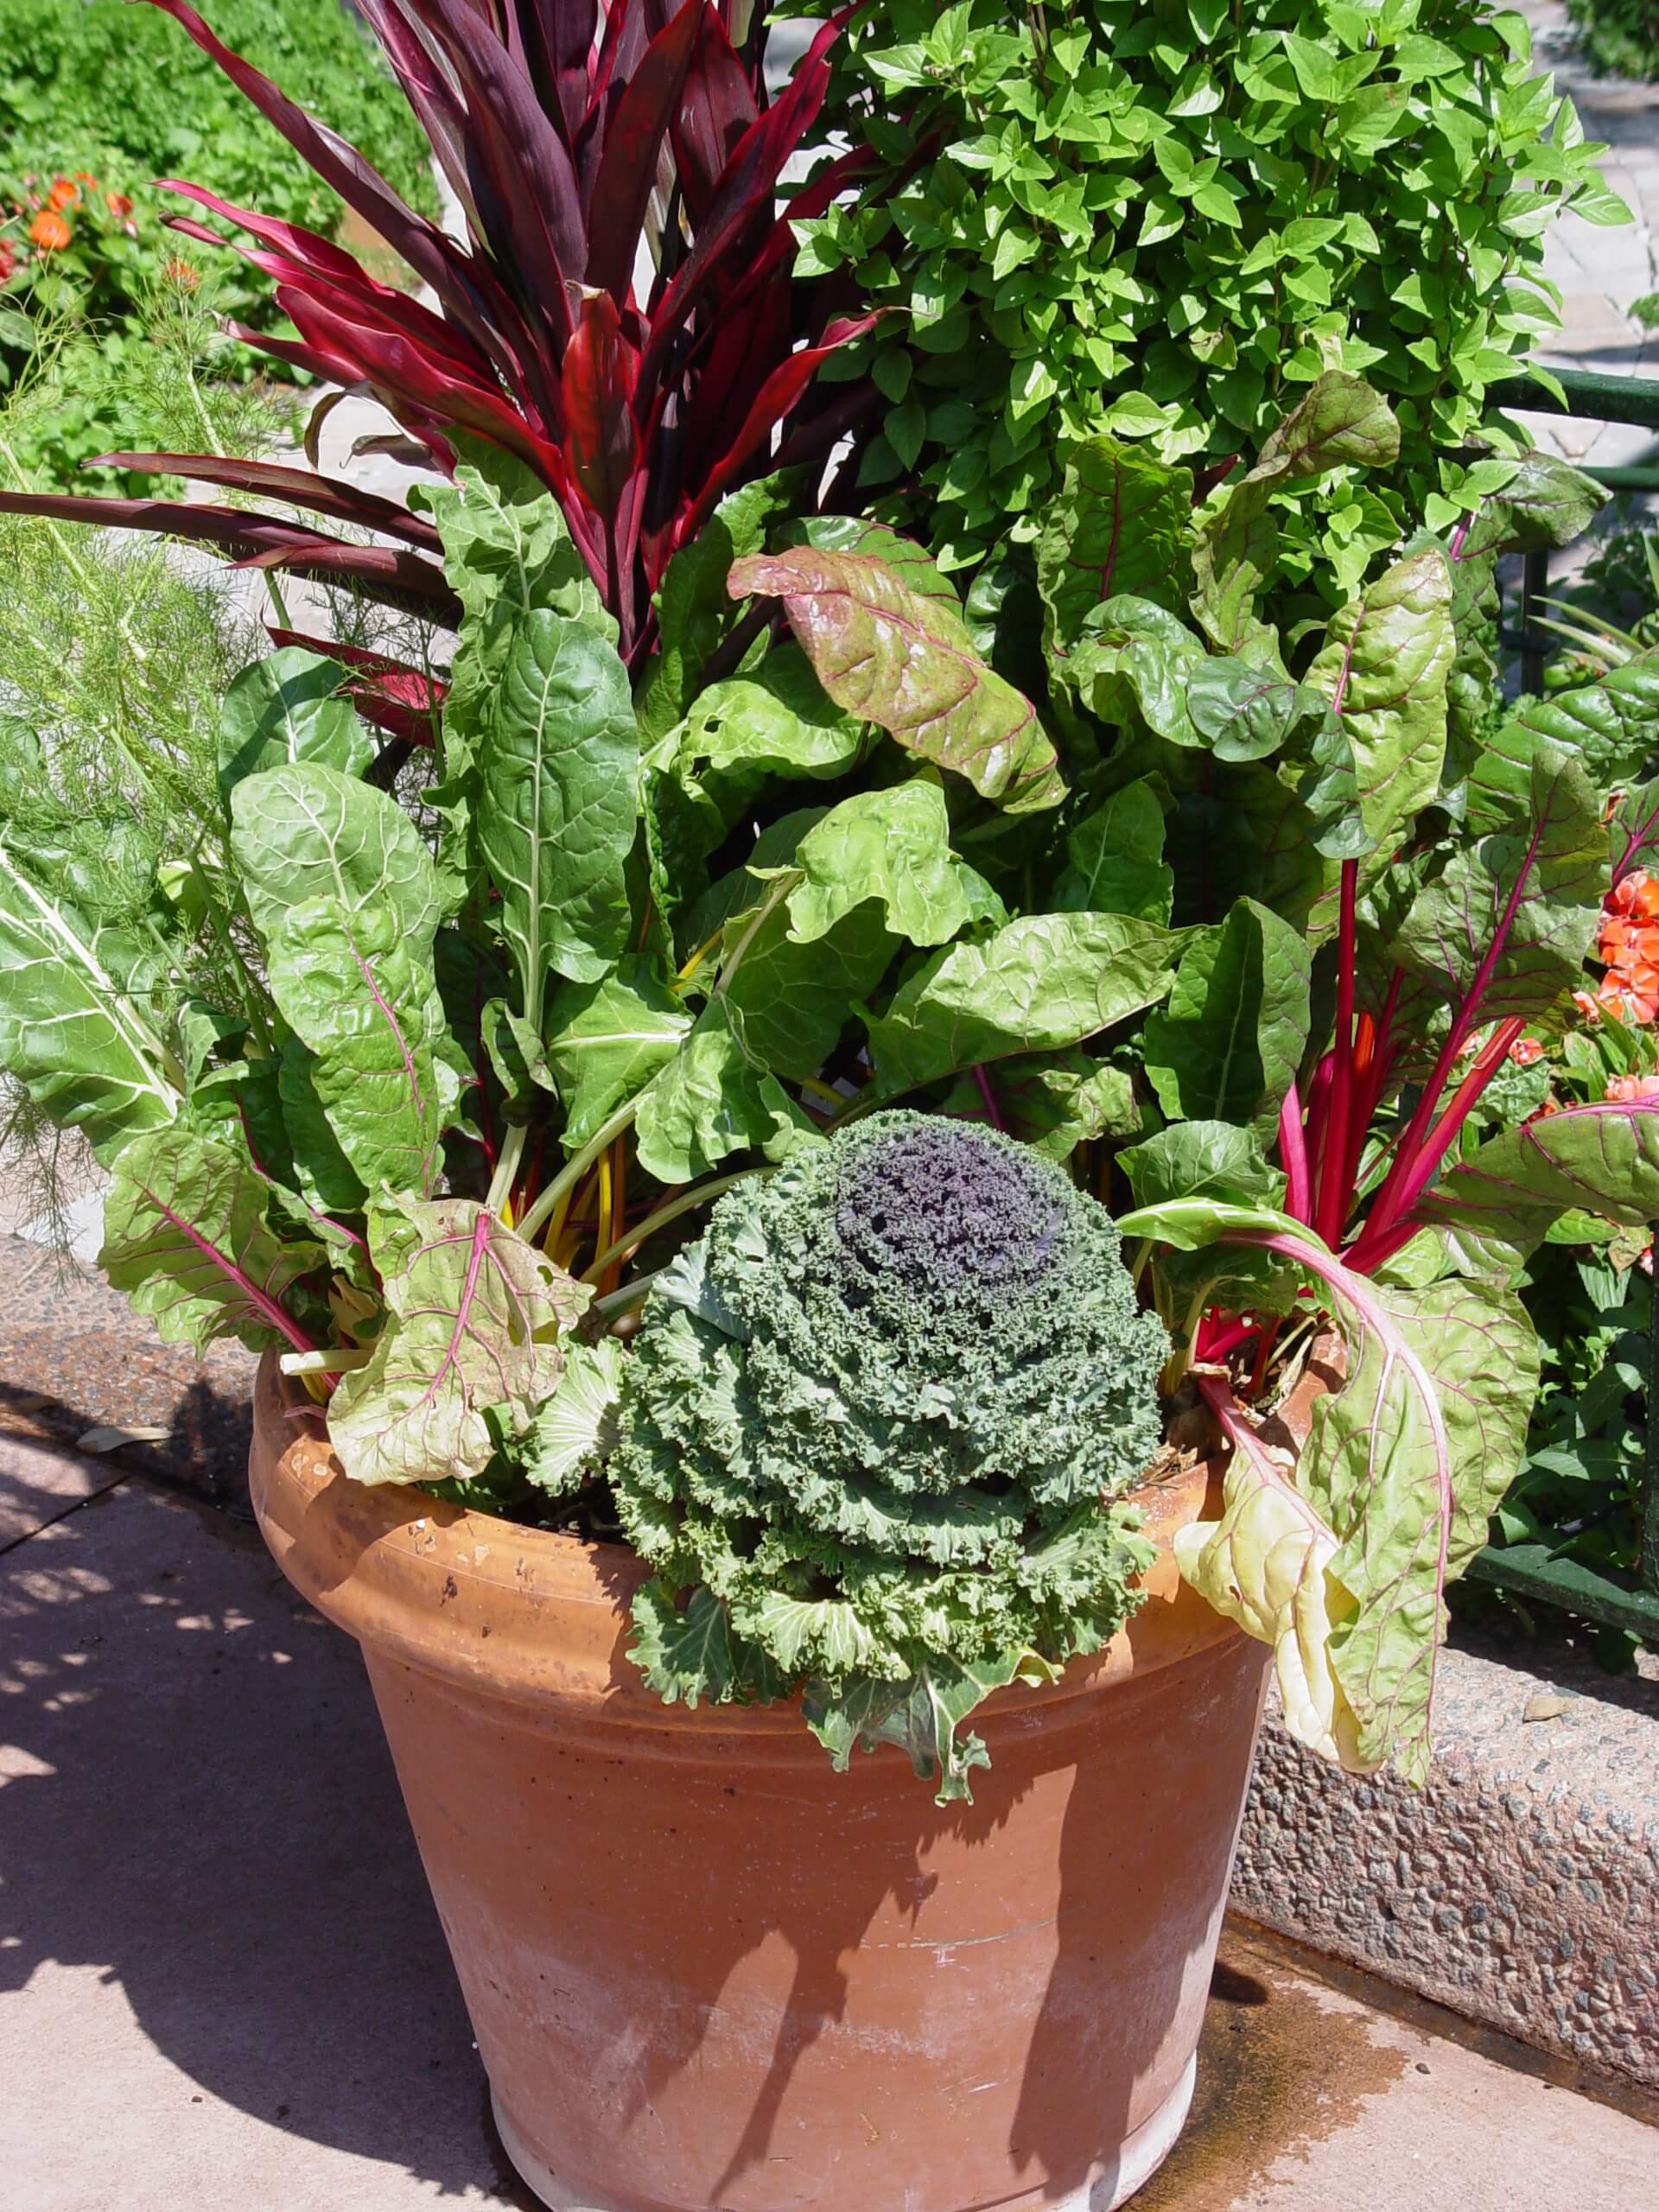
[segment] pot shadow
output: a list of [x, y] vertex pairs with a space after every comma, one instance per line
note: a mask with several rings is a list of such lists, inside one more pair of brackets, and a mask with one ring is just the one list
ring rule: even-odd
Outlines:
[[[171, 2108], [168, 2067], [188, 2077], [188, 2088], [297, 2136], [406, 2171], [442, 2196], [480, 2200], [511, 2186], [505, 2159], [480, 2126], [478, 2060], [357, 1650], [289, 1592], [252, 1529], [196, 1501], [129, 1478], [10, 1548], [0, 1564], [0, 1993], [38, 1992], [41, 2018], [67, 2021], [56, 2049], [45, 2048], [27, 2003], [13, 2006], [6, 2063], [10, 2094], [52, 2106], [66, 2075], [94, 2081], [115, 2060]], [[128, 2098], [105, 2111], [79, 2154], [91, 2201], [123, 2159]], [[193, 1411], [206, 1434], [216, 1423], [208, 1392]]]

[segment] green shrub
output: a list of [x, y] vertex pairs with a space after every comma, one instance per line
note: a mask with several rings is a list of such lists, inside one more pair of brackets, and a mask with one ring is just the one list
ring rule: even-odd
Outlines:
[[1274, 422], [1324, 369], [1357, 372], [1395, 404], [1403, 458], [1390, 477], [1323, 493], [1300, 527], [1303, 563], [1335, 577], [1324, 598], [1355, 589], [1370, 558], [1409, 524], [1444, 528], [1491, 486], [1440, 455], [1465, 446], [1482, 423], [1484, 391], [1557, 325], [1556, 296], [1541, 275], [1542, 232], [1563, 204], [1601, 224], [1629, 219], [1597, 175], [1571, 106], [1529, 75], [1526, 23], [1470, 0], [1389, 0], [1369, 9], [1332, 0], [1084, 0], [1062, 17], [969, 0], [938, 13], [929, 0], [884, 0], [849, 25], [825, 118], [873, 153], [858, 204], [798, 225], [804, 270], [837, 271], [888, 315], [844, 372], [873, 366], [888, 411], [863, 474], [896, 521], [928, 531], [950, 567], [975, 565], [1005, 528], [1028, 541], [1073, 442], [1104, 429], [1200, 470], [1255, 454]]

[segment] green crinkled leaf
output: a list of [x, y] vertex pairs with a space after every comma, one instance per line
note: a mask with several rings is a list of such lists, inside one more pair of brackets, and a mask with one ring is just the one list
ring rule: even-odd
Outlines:
[[558, 1084], [567, 1112], [562, 1138], [571, 1151], [585, 1144], [623, 1101], [645, 1088], [677, 1052], [692, 1026], [692, 1016], [662, 981], [649, 961], [629, 954], [608, 974], [594, 983], [563, 985], [554, 997], [549, 1016], [548, 1064]]
[[817, 1074], [860, 1002], [875, 990], [901, 944], [884, 925], [882, 905], [869, 898], [851, 907], [806, 944], [796, 938], [789, 909], [781, 895], [770, 895], [756, 906], [733, 917], [725, 926], [725, 944], [741, 960], [721, 977], [724, 1003], [740, 1020], [747, 1051], [759, 1065], [798, 1082]]
[[1582, 1209], [1628, 1227], [1641, 1227], [1659, 1219], [1659, 1106], [1650, 1099], [1569, 1107], [1487, 1138], [1446, 1174], [1418, 1210], [1431, 1219], [1524, 1257], [1546, 1236], [1558, 1218]]
[[1051, 653], [1067, 654], [1078, 644], [1087, 613], [1102, 601], [1128, 594], [1175, 611], [1184, 608], [1192, 582], [1189, 547], [1193, 485], [1192, 474], [1108, 437], [1096, 437], [1077, 446], [1066, 465], [1061, 492], [1046, 511], [1037, 545], [1038, 581], [1047, 616]]
[[1576, 756], [1591, 782], [1602, 789], [1630, 783], [1645, 774], [1659, 746], [1659, 650], [1613, 667], [1600, 680], [1529, 702], [1500, 725], [1474, 763], [1469, 779], [1469, 816], [1475, 828], [1495, 829], [1525, 810], [1531, 789], [1534, 764], [1541, 749]]
[[1451, 577], [1445, 557], [1436, 550], [1397, 562], [1362, 596], [1332, 619], [1322, 649], [1307, 671], [1306, 685], [1328, 696], [1351, 749], [1358, 781], [1360, 813], [1366, 834], [1376, 847], [1386, 849], [1440, 791], [1446, 747], [1446, 681], [1457, 646], [1451, 619]]
[[629, 1653], [651, 1688], [668, 1704], [682, 1700], [693, 1710], [702, 1699], [713, 1703], [770, 1702], [787, 1694], [788, 1686], [763, 1655], [734, 1637], [725, 1605], [705, 1587], [693, 1587], [683, 1608], [677, 1602], [682, 1592], [659, 1575], [637, 1591], [632, 1606], [634, 1637]]
[[0, 1065], [58, 1124], [79, 1129], [105, 1163], [130, 1137], [173, 1121], [181, 1100], [167, 1071], [163, 1044], [145, 1007], [145, 964], [137, 945], [120, 931], [96, 926], [22, 870], [6, 845], [0, 845]]
[[1438, 878], [1429, 880], [1414, 900], [1390, 946], [1390, 958], [1449, 998], [1459, 999], [1482, 969], [1503, 917], [1510, 916], [1508, 937], [1482, 1002], [1483, 1020], [1544, 1014], [1580, 982], [1584, 959], [1594, 937], [1608, 866], [1600, 798], [1575, 758], [1541, 744], [1531, 762], [1529, 818], [1456, 850]]
[[809, 1126], [776, 1079], [750, 1059], [726, 1001], [716, 997], [705, 1009], [676, 1054], [658, 1072], [641, 1097], [635, 1125], [638, 1157], [646, 1173], [668, 1185], [685, 1184], [712, 1170], [733, 1153], [750, 1148], [783, 1149], [808, 1132]]
[[960, 611], [945, 601], [918, 593], [900, 575], [871, 556], [803, 548], [741, 561], [730, 572], [733, 595], [752, 593], [780, 597], [795, 634], [830, 696], [849, 711], [879, 724], [907, 749], [966, 779], [976, 791], [1012, 815], [1056, 806], [1065, 795], [1054, 750], [1031, 703], [980, 657]]
[[1284, 1192], [1284, 1175], [1268, 1164], [1259, 1137], [1250, 1130], [1226, 1122], [1192, 1121], [1173, 1124], [1117, 1156], [1140, 1208], [1157, 1208], [1176, 1199], [1219, 1199], [1239, 1205], [1275, 1205]]
[[329, 1404], [330, 1439], [347, 1475], [368, 1484], [467, 1480], [484, 1471], [501, 1437], [521, 1437], [559, 1381], [563, 1359], [556, 1338], [580, 1318], [592, 1294], [476, 1202], [456, 1198], [425, 1201], [397, 1198], [369, 1208], [371, 1253], [382, 1278], [388, 1318], [368, 1364], [343, 1376]]
[[1149, 1016], [1144, 1031], [1146, 1070], [1166, 1113], [1174, 1119], [1237, 1122], [1268, 1135], [1302, 1059], [1309, 1033], [1310, 953], [1303, 935], [1254, 900], [1240, 899], [1219, 927], [1198, 933], [1182, 956], [1167, 1004]]
[[1016, 1652], [972, 1665], [931, 1659], [905, 1681], [891, 1683], [868, 1678], [843, 1685], [825, 1680], [810, 1682], [803, 1700], [803, 1715], [818, 1740], [830, 1751], [836, 1770], [846, 1772], [857, 1744], [872, 1751], [885, 1743], [906, 1751], [919, 1779], [938, 1779], [937, 1803], [972, 1802], [971, 1773], [990, 1765], [989, 1755], [978, 1734], [957, 1735], [963, 1721], [995, 1690], [1005, 1687], [1020, 1673], [1025, 1655]]
[[626, 1353], [616, 1338], [606, 1336], [591, 1344], [573, 1340], [565, 1346], [563, 1370], [552, 1393], [539, 1408], [526, 1443], [523, 1465], [528, 1479], [538, 1489], [555, 1497], [565, 1495], [597, 1471], [616, 1440], [618, 1406]]
[[880, 900], [888, 931], [920, 946], [946, 944], [968, 924], [976, 905], [963, 868], [950, 849], [950, 821], [942, 791], [930, 777], [922, 776], [888, 789], [859, 793], [831, 809], [807, 830], [794, 848], [790, 866], [802, 879], [788, 892], [786, 905], [791, 937], [804, 944], [823, 938], [867, 901]]
[[626, 947], [630, 920], [624, 868], [634, 840], [639, 753], [628, 680], [603, 623], [589, 616], [569, 617], [543, 606], [516, 621], [478, 736], [477, 833], [486, 868], [500, 898], [499, 925], [518, 968], [525, 1020], [537, 1031], [550, 969], [582, 982], [601, 976]]
[[338, 696], [343, 675], [340, 662], [296, 646], [277, 650], [245, 669], [231, 683], [221, 709], [219, 733], [219, 783], [226, 795], [245, 776], [291, 762], [314, 761], [349, 776], [359, 776], [375, 755], [374, 741], [350, 701]]
[[340, 1145], [363, 1184], [425, 1194], [436, 1173], [443, 1111], [436, 1049], [446, 1031], [428, 945], [404, 933], [391, 910], [366, 903], [353, 908], [335, 897], [315, 897], [291, 908], [268, 939], [270, 990], [285, 1020], [315, 1057], [309, 1080]]
[[881, 1094], [889, 1097], [982, 1062], [1033, 1050], [1065, 1050], [1163, 998], [1186, 935], [1119, 914], [1079, 913], [1027, 916], [1010, 923], [980, 942], [958, 944], [937, 954], [903, 983], [883, 1013], [869, 1023], [870, 1048]]
[[1166, 926], [1173, 906], [1174, 874], [1163, 859], [1166, 833], [1163, 807], [1151, 780], [1143, 778], [1126, 785], [1067, 831], [1067, 865], [1055, 882], [1051, 901], [1056, 911], [1120, 913]]
[[232, 849], [255, 925], [267, 937], [294, 908], [315, 897], [333, 897], [352, 911], [371, 906], [390, 912], [404, 935], [429, 948], [442, 915], [438, 878], [432, 859], [412, 821], [390, 795], [316, 762], [302, 762], [248, 776], [232, 793]]
[[171, 1342], [187, 1344], [199, 1352], [220, 1337], [233, 1336], [255, 1351], [304, 1343], [285, 1319], [283, 1296], [297, 1279], [327, 1263], [322, 1246], [303, 1240], [276, 1241], [266, 1216], [271, 1186], [253, 1168], [244, 1147], [199, 1135], [176, 1125], [137, 1136], [118, 1156], [105, 1205], [105, 1238], [99, 1262], [111, 1284]]

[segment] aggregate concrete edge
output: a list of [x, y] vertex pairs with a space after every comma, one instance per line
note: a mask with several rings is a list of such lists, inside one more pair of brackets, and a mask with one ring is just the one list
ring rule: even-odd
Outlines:
[[1608, 1677], [1573, 1646], [1459, 1630], [1441, 1663], [1434, 1768], [1421, 1792], [1392, 1775], [1361, 1779], [1339, 1773], [1300, 1749], [1270, 1713], [1240, 1842], [1231, 1904], [1244, 1916], [1543, 2050], [1659, 2088], [1659, 1681], [1645, 1676]]

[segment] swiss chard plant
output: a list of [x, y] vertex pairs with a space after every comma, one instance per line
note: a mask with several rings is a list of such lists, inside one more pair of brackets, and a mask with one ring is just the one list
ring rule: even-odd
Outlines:
[[[1134, 1557], [1110, 1434], [1154, 1458], [1142, 1383], [1156, 1341], [1173, 1450], [1230, 1446], [1224, 1515], [1181, 1540], [1188, 1578], [1274, 1650], [1293, 1727], [1348, 1765], [1424, 1770], [1445, 1596], [1519, 1464], [1537, 1356], [1516, 1281], [1539, 1242], [1590, 1216], [1626, 1226], [1659, 1214], [1659, 1117], [1647, 1096], [1590, 1097], [1539, 1120], [1506, 1077], [1512, 1039], [1554, 1038], [1596, 982], [1603, 899], [1659, 837], [1659, 790], [1643, 781], [1659, 700], [1628, 674], [1505, 715], [1488, 652], [1496, 559], [1573, 534], [1598, 497], [1573, 472], [1532, 456], [1504, 463], [1472, 518], [1410, 535], [1383, 575], [1326, 623], [1282, 636], [1262, 611], [1295, 547], [1280, 518], [1333, 471], [1390, 467], [1398, 429], [1376, 392], [1339, 373], [1319, 378], [1237, 480], [1195, 505], [1190, 473], [1104, 439], [1077, 455], [1037, 538], [1035, 595], [958, 594], [925, 550], [879, 524], [798, 517], [797, 486], [772, 477], [737, 490], [666, 565], [655, 601], [658, 649], [634, 665], [556, 496], [524, 460], [467, 441], [426, 509], [460, 620], [413, 772], [375, 675], [288, 645], [235, 679], [214, 738], [213, 787], [168, 810], [164, 760], [112, 758], [92, 798], [64, 788], [49, 746], [0, 782], [0, 1065], [109, 1168], [105, 1266], [166, 1333], [198, 1344], [232, 1333], [303, 1377], [348, 1474], [631, 1541], [660, 1569], [639, 1616], [639, 1658], [664, 1691], [746, 1697], [801, 1689], [833, 1749], [901, 1737], [957, 1789], [976, 1754], [955, 1728], [978, 1693], [944, 1672], [1052, 1668], [1109, 1631]], [[953, 1123], [1000, 1135], [959, 1206], [920, 1207], [906, 1145], [943, 1189]], [[1311, 1357], [1332, 1382], [1300, 1457], [1282, 1452], [1274, 1408]], [[1007, 1387], [1031, 1279], [1054, 1353], [1028, 1401]], [[834, 1325], [812, 1283], [874, 1274]], [[952, 1332], [1003, 1284], [1007, 1332]], [[879, 1495], [850, 1463], [888, 1421]], [[807, 1428], [837, 1403], [852, 1425], [810, 1452]], [[936, 1570], [953, 1577], [946, 1618], [916, 1599]], [[969, 1649], [955, 1603], [1001, 1624]]]

